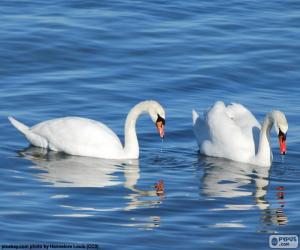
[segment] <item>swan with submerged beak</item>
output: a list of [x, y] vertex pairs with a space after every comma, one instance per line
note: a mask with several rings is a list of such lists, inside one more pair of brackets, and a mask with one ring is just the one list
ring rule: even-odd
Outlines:
[[263, 166], [271, 166], [273, 157], [270, 144], [270, 131], [274, 125], [279, 141], [280, 153], [285, 155], [287, 151], [286, 144], [286, 136], [288, 128], [288, 124], [285, 116], [283, 112], [276, 110], [272, 111], [266, 115], [262, 127], [249, 110], [242, 105], [233, 103], [227, 106], [222, 102], [218, 100], [206, 113], [203, 120], [193, 109], [193, 125], [194, 131], [201, 153], [208, 156], [227, 158], [231, 160]]
[[155, 124], [161, 138], [164, 138], [165, 112], [162, 106], [156, 101], [151, 100], [141, 102], [132, 108], [128, 114], [125, 124], [125, 140], [124, 147], [116, 134], [111, 129], [101, 122], [84, 118], [76, 117], [67, 117], [50, 120], [42, 122], [30, 128], [12, 117], [8, 118], [13, 125], [24, 135], [31, 144], [38, 147], [47, 148], [54, 151], [58, 151], [73, 155], [112, 159], [139, 159], [139, 146], [136, 131], [136, 122], [139, 116], [143, 113], [148, 113]]

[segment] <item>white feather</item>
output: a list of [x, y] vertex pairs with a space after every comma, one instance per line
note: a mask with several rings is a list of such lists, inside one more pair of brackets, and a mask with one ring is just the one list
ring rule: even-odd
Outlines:
[[283, 113], [279, 111], [269, 113], [266, 117], [263, 128], [249, 110], [242, 105], [233, 103], [233, 104], [226, 106], [223, 102], [218, 101], [208, 110], [203, 119], [193, 111], [193, 125], [194, 131], [199, 147], [201, 153], [210, 156], [226, 158], [231, 160], [259, 165], [269, 166], [272, 160], [272, 156], [269, 139], [269, 132], [274, 123], [279, 127], [287, 131], [287, 122]]

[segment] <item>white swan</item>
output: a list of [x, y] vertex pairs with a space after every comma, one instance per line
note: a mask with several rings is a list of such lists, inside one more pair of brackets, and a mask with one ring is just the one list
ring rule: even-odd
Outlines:
[[280, 149], [281, 154], [286, 154], [286, 135], [288, 128], [288, 124], [285, 115], [280, 111], [275, 110], [267, 114], [262, 126], [259, 123], [249, 110], [240, 104], [233, 104], [225, 106], [223, 102], [218, 101], [206, 112], [202, 120], [194, 109], [193, 112], [193, 125], [194, 131], [201, 153], [209, 156], [226, 158], [231, 160], [263, 166], [270, 166], [273, 158], [271, 150], [269, 137], [272, 126], [274, 126], [279, 139]]
[[162, 106], [157, 101], [145, 101], [138, 104], [128, 113], [125, 125], [125, 140], [124, 147], [116, 134], [112, 130], [102, 123], [89, 119], [77, 117], [67, 117], [50, 120], [42, 122], [30, 128], [11, 117], [7, 117], [10, 121], [27, 139], [31, 144], [38, 147], [47, 148], [51, 150], [64, 152], [68, 154], [92, 157], [112, 159], [139, 159], [139, 146], [136, 133], [136, 120], [143, 112], [148, 112], [151, 118], [156, 125], [161, 138], [164, 138], [165, 112]]

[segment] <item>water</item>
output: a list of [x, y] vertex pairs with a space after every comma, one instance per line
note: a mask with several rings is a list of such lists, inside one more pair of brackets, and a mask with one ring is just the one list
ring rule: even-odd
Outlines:
[[[55, 0], [48, 3], [38, 0], [22, 1], [2, 0], [0, 4], [0, 127], [1, 187], [0, 204], [0, 243], [96, 243], [103, 249], [226, 249], [269, 249], [268, 240], [270, 234], [299, 234], [300, 221], [298, 192], [300, 188], [299, 152], [300, 112], [300, 57], [300, 3], [296, 1], [192, 1], [71, 1]], [[30, 126], [47, 119], [71, 115], [91, 118], [107, 123], [122, 139], [125, 116], [132, 106], [145, 99], [155, 99], [165, 107], [167, 114], [165, 139], [162, 143], [151, 120], [146, 116], [141, 117], [137, 127], [140, 146], [140, 159], [136, 161], [113, 161], [64, 155], [28, 147], [27, 141], [8, 123], [7, 116], [11, 114]], [[243, 103], [262, 121], [265, 113], [273, 109], [280, 109], [286, 113], [290, 125], [287, 139], [288, 153], [282, 160], [274, 133], [272, 144], [275, 159], [271, 168], [262, 168], [198, 155], [196, 143], [191, 130], [191, 110], [204, 111], [217, 100]], [[163, 179], [165, 186], [165, 195], [156, 196], [154, 184]]]

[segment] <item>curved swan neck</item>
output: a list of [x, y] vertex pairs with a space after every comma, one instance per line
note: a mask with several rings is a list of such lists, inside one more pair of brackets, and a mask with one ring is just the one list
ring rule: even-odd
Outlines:
[[274, 123], [274, 118], [272, 113], [268, 113], [265, 118], [261, 129], [260, 135], [260, 139], [258, 151], [256, 158], [257, 160], [258, 161], [264, 165], [268, 166], [271, 165], [272, 159], [272, 155], [271, 150], [269, 136], [270, 138], [270, 131]]
[[136, 132], [136, 122], [138, 118], [141, 114], [145, 112], [149, 112], [150, 106], [151, 108], [151, 104], [149, 101], [145, 101], [138, 104], [131, 109], [127, 116], [125, 124], [125, 134], [124, 151], [127, 158], [137, 159], [139, 156], [139, 146], [137, 137]]

